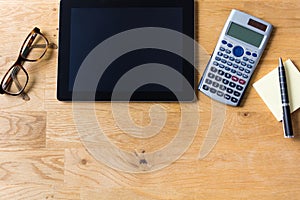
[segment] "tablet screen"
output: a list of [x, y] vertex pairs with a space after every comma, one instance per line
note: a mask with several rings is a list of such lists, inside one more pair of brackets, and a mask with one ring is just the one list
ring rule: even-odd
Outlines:
[[[181, 32], [182, 32], [182, 8], [72, 8], [71, 15], [71, 28], [70, 57], [69, 90], [72, 91], [77, 72], [83, 61], [94, 48], [106, 39], [124, 31], [136, 28], [149, 27], [158, 27], [167, 28]], [[181, 73], [182, 71], [182, 59], [177, 56], [169, 52], [156, 49], [141, 49], [136, 51], [128, 53], [120, 57], [112, 63], [109, 67], [105, 66], [98, 66], [101, 67], [107, 67], [107, 69], [103, 75], [99, 82], [98, 91], [103, 91], [105, 92], [112, 91], [118, 80], [127, 72], [134, 67], [147, 63], [159, 63], [167, 65], [177, 70]], [[149, 84], [139, 88], [139, 91], [161, 91], [168, 90], [161, 86], [152, 84]], [[176, 88], [180, 90], [182, 85], [178, 80], [173, 84], [177, 84]], [[182, 41], [177, 41], [181, 48], [182, 50]], [[99, 59], [106, 55], [99, 55]], [[165, 74], [166, 78], [169, 75]], [[151, 74], [154, 76], [157, 74]]]
[[[61, 7], [62, 16], [67, 20], [61, 19], [61, 23], [70, 27], [59, 27], [62, 32], [60, 40], [61, 51], [60, 54], [59, 65], [67, 65], [67, 69], [59, 69], [58, 80], [58, 98], [62, 100], [66, 100], [70, 99], [78, 73], [82, 64], [91, 52], [100, 45], [111, 38], [126, 31], [133, 30], [138, 28], [155, 27], [169, 29], [182, 33], [184, 33], [188, 27], [193, 31], [193, 26], [186, 26], [184, 22], [187, 12], [180, 4], [173, 5], [169, 2], [170, 6], [153, 6], [159, 2], [150, 3], [151, 1], [143, 3], [138, 7], [135, 2], [133, 6], [125, 6], [125, 3], [120, 1], [123, 6], [102, 5], [104, 6], [78, 6], [66, 4]], [[111, 95], [120, 79], [126, 74], [136, 67], [146, 64], [150, 67], [158, 63], [165, 65], [175, 70], [181, 74], [186, 73], [186, 66], [187, 62], [180, 56], [165, 50], [160, 49], [143, 48], [128, 52], [123, 55], [119, 55], [109, 66], [100, 66], [99, 61], [91, 64], [105, 70], [99, 80], [96, 91], [96, 100], [111, 100]], [[148, 83], [134, 90], [133, 98], [133, 100], [159, 100], [176, 100], [175, 92], [184, 92], [183, 81], [186, 81], [184, 76], [180, 79], [175, 79], [165, 72], [158, 74], [171, 80], [172, 90], [162, 85], [154, 83]], [[89, 89], [88, 85], [83, 82], [79, 83], [83, 86], [75, 89], [78, 93], [82, 87], [82, 93], [92, 93], [94, 89]], [[183, 39], [173, 42], [177, 49], [184, 49]], [[123, 87], [121, 92], [128, 93], [133, 91], [130, 82], [127, 87]], [[189, 75], [191, 84], [194, 80], [193, 70], [190, 70]], [[68, 51], [68, 60], [63, 56], [62, 49]], [[148, 73], [146, 77], [157, 77], [158, 73]], [[98, 60], [105, 59], [107, 55], [97, 55]], [[116, 100], [128, 100], [121, 97]], [[193, 25], [193, 16], [192, 18], [191, 24]], [[146, 76], [142, 74], [136, 76]]]

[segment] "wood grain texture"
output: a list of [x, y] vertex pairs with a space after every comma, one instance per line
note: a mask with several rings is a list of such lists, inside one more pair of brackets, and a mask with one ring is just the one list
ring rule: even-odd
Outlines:
[[[127, 173], [114, 169], [95, 159], [86, 149], [80, 137], [80, 133], [74, 118], [74, 112], [72, 103], [57, 102], [56, 97], [57, 59], [57, 49], [50, 49], [40, 62], [26, 64], [30, 79], [27, 92], [31, 99], [27, 103], [19, 97], [11, 97], [7, 95], [0, 96], [0, 199], [68, 199], [72, 200], [109, 199], [219, 199], [300, 199], [300, 171], [298, 166], [300, 162], [300, 141], [298, 136], [293, 140], [283, 140], [282, 126], [274, 117], [252, 87], [248, 88], [241, 108], [225, 107], [224, 111], [225, 119], [220, 114], [216, 119], [223, 123], [220, 134], [208, 135], [207, 133], [214, 124], [214, 103], [202, 93], [197, 94], [200, 100], [196, 102], [197, 111], [191, 110], [189, 106], [172, 103], [163, 103], [159, 104], [167, 114], [166, 122], [159, 133], [146, 139], [137, 138], [135, 134], [125, 132], [115, 121], [110, 103], [96, 103], [94, 111], [96, 119], [110, 141], [120, 149], [130, 152], [135, 151], [138, 158], [146, 153], [164, 148], [177, 134], [183, 109], [198, 115], [200, 120], [192, 142], [183, 155], [179, 159], [162, 169], [147, 173]], [[196, 0], [196, 38], [201, 48], [197, 57], [198, 81], [202, 73], [231, 9], [238, 9], [264, 19], [274, 25], [274, 31], [263, 57], [251, 81], [252, 84], [276, 67], [279, 55], [285, 59], [291, 58], [298, 67], [300, 66], [299, 50], [300, 26], [300, 2], [296, 0], [222, 0]], [[0, 79], [15, 60], [24, 39], [33, 27], [38, 26], [51, 42], [58, 44], [58, 21], [59, 1], [18, 0], [12, 1], [0, 0]], [[149, 111], [156, 103], [130, 103], [129, 108], [129, 115], [136, 126], [145, 127], [152, 123]], [[207, 156], [199, 160], [199, 153], [205, 142], [217, 143]], [[293, 113], [294, 130], [297, 134], [300, 130], [300, 111]], [[153, 120], [161, 113], [155, 113]], [[84, 121], [89, 124], [89, 117]], [[106, 155], [109, 160], [111, 155]], [[84, 113], [84, 107], [80, 112]]]
[[46, 112], [31, 112], [30, 114], [23, 112], [24, 113], [16, 112], [1, 112], [0, 121], [1, 125], [0, 130], [0, 149], [25, 149], [40, 148], [44, 148], [46, 144]]

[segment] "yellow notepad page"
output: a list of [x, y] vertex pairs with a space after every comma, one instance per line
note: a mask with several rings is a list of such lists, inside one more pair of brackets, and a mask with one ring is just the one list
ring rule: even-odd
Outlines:
[[[255, 83], [253, 85], [257, 92], [266, 104], [278, 121], [282, 121], [282, 110], [280, 90], [279, 80], [278, 69], [276, 68], [268, 74], [261, 79]], [[287, 60], [284, 64], [286, 72], [290, 104], [291, 112], [293, 112], [300, 107], [300, 73], [297, 68], [292, 62], [291, 60]]]

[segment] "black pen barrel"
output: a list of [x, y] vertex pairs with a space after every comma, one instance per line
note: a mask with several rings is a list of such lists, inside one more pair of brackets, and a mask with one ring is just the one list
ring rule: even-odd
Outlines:
[[281, 57], [279, 60], [279, 65], [278, 70], [279, 74], [280, 90], [282, 103], [283, 115], [284, 138], [292, 138], [294, 137], [293, 133], [291, 116], [290, 109], [289, 99], [288, 95], [287, 80], [284, 66]]
[[287, 82], [285, 70], [283, 66], [280, 66], [279, 69], [279, 78], [280, 82], [281, 96], [282, 103], [283, 105], [288, 104], [289, 104], [288, 91], [287, 86]]
[[290, 112], [290, 107], [288, 106], [283, 106], [283, 117], [284, 133], [286, 135], [283, 135], [287, 138], [293, 138], [294, 136], [293, 132], [292, 123]]

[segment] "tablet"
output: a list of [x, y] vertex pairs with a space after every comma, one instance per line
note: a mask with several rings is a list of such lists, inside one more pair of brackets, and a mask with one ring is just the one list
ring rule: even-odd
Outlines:
[[61, 0], [60, 5], [59, 36], [58, 72], [57, 87], [57, 99], [61, 101], [160, 101], [195, 101], [195, 68], [191, 58], [194, 58], [194, 46], [186, 44], [185, 38], [194, 39], [194, 0], [188, 0], [109, 0]]

